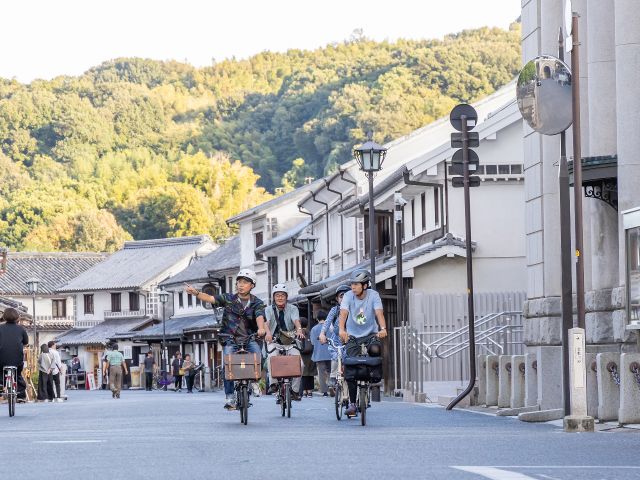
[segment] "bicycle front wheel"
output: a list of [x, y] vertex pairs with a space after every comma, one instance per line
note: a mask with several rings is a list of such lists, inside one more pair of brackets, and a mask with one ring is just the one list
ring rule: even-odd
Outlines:
[[368, 388], [365, 386], [361, 386], [359, 390], [359, 405], [361, 421], [361, 425], [364, 426], [366, 425], [366, 413], [368, 401]]
[[278, 392], [278, 399], [280, 404], [281, 412], [281, 416], [284, 417], [286, 413], [286, 394], [285, 392], [286, 388], [283, 382], [279, 387]]
[[198, 392], [202, 391], [202, 387], [201, 376], [199, 373], [195, 375], [193, 386]]
[[341, 420], [343, 412], [343, 402], [342, 395], [343, 395], [341, 383], [337, 383], [335, 390], [335, 395], [334, 399], [335, 403], [335, 411], [338, 422]]
[[243, 384], [241, 391], [242, 400], [241, 413], [241, 420], [244, 425], [247, 425], [248, 421], [248, 415], [249, 399], [248, 386]]
[[12, 417], [15, 415], [16, 400], [16, 396], [15, 392], [13, 392], [9, 394], [8, 398], [9, 412], [9, 416]]

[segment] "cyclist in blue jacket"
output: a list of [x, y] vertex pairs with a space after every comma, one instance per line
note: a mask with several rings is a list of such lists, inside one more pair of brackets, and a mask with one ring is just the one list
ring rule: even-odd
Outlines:
[[[335, 296], [337, 304], [328, 313], [326, 321], [322, 324], [322, 328], [319, 337], [320, 343], [326, 343], [328, 338], [337, 344], [341, 343], [339, 335], [339, 322], [340, 304], [345, 293], [352, 289], [346, 285], [339, 285], [335, 291]], [[335, 393], [335, 386], [337, 375], [337, 358], [338, 352], [330, 343], [329, 348], [331, 355], [331, 367], [329, 391], [332, 397]], [[342, 351], [344, 356], [344, 348]]]

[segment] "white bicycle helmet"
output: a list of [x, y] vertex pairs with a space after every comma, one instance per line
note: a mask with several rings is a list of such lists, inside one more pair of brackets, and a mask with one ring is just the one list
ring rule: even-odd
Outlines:
[[288, 296], [288, 289], [286, 285], [284, 284], [275, 284], [272, 288], [272, 297], [277, 293], [284, 293]]
[[249, 269], [241, 269], [236, 276], [236, 280], [240, 278], [244, 278], [250, 281], [255, 285], [256, 285], [257, 281], [257, 276], [255, 272], [253, 270]]

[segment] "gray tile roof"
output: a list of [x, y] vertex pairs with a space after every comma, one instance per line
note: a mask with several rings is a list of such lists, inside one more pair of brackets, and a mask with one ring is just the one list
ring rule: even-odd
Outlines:
[[27, 280], [34, 277], [40, 280], [38, 294], [54, 294], [57, 288], [67, 283], [101, 262], [108, 256], [103, 253], [86, 253], [64, 252], [49, 253], [27, 252], [9, 252], [6, 274], [0, 275], [0, 294], [9, 295], [30, 295], [26, 284]]
[[82, 330], [78, 329], [73, 329], [57, 338], [59, 345], [84, 345], [99, 344], [106, 345], [109, 339], [116, 338], [118, 334], [126, 333], [139, 328], [152, 321], [150, 318], [135, 318], [131, 319], [108, 319], [91, 328]]
[[259, 214], [266, 210], [270, 209], [285, 202], [292, 202], [298, 199], [311, 190], [325, 183], [323, 179], [319, 179], [302, 186], [292, 191], [274, 198], [266, 202], [264, 202], [252, 208], [234, 216], [226, 220], [226, 224], [234, 224], [239, 222], [254, 215]]
[[27, 307], [20, 302], [4, 297], [0, 297], [0, 316], [4, 311], [5, 309], [9, 308], [13, 308], [17, 309], [20, 313], [20, 315], [30, 319], [30, 315], [27, 312]]
[[208, 272], [214, 272], [233, 269], [238, 270], [240, 266], [240, 240], [239, 236], [234, 236], [229, 239], [222, 245], [218, 248], [205, 256], [194, 259], [192, 263], [184, 270], [164, 281], [159, 285], [166, 286], [180, 284], [184, 282], [191, 283], [204, 282], [209, 280], [210, 276]]
[[[217, 324], [214, 313], [180, 317], [175, 317], [168, 319], [165, 323], [165, 338], [170, 339], [181, 338], [184, 334], [184, 329], [192, 330], [198, 328], [204, 328], [213, 326]], [[163, 325], [160, 323], [135, 333], [131, 338], [135, 340], [149, 340], [162, 338], [163, 334]]]
[[198, 236], [126, 242], [123, 248], [113, 254], [103, 262], [88, 270], [57, 290], [60, 292], [71, 292], [139, 288], [156, 277], [176, 263], [194, 254], [197, 249], [211, 241], [207, 235]]
[[255, 249], [255, 254], [261, 254], [274, 248], [283, 245], [287, 244], [291, 244], [291, 239], [297, 235], [301, 232], [308, 226], [312, 223], [310, 219], [307, 219], [299, 224], [278, 236], [271, 239], [259, 247]]

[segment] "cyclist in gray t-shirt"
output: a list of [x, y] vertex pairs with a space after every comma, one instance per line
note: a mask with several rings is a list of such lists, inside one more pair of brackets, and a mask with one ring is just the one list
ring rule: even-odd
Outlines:
[[[373, 336], [378, 337], [369, 345], [371, 349], [376, 344], [375, 348], [380, 354], [381, 350], [380, 340], [386, 337], [386, 326], [380, 294], [370, 288], [370, 273], [365, 270], [355, 270], [350, 277], [351, 291], [345, 293], [340, 306], [339, 329], [339, 335], [342, 341], [346, 346], [346, 356], [355, 356], [359, 354], [361, 344], [367, 342]], [[356, 413], [357, 381], [348, 381], [350, 405], [345, 414], [353, 417]]]

